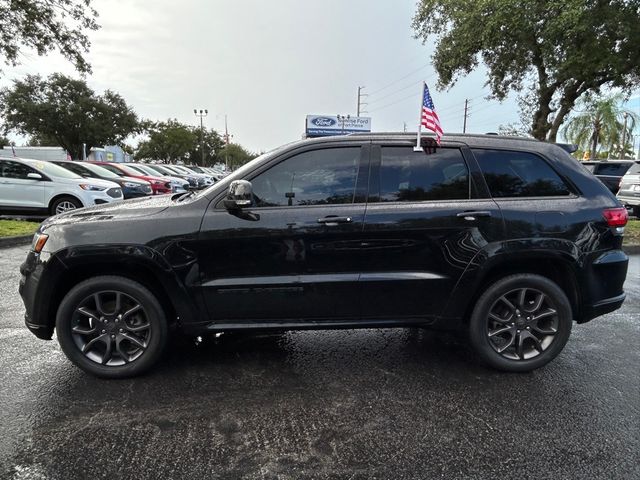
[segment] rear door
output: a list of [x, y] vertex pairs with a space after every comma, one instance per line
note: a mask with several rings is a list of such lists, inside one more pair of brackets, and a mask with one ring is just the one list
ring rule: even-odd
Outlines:
[[457, 281], [469, 263], [483, 247], [502, 236], [503, 224], [500, 211], [495, 202], [489, 198], [483, 183], [476, 180], [479, 172], [465, 146], [453, 144], [445, 145], [427, 153], [414, 151], [412, 146], [406, 143], [383, 143], [372, 147], [372, 171], [363, 238], [366, 249], [364, 268], [360, 278], [363, 298], [363, 317], [413, 321], [423, 321], [434, 317], [442, 311]]
[[[0, 160], [0, 205], [8, 207], [23, 208], [43, 208], [47, 206], [44, 202], [45, 190], [44, 191], [45, 179], [42, 173], [20, 162], [11, 160]], [[36, 173], [42, 177], [42, 180], [28, 178], [28, 173]]]

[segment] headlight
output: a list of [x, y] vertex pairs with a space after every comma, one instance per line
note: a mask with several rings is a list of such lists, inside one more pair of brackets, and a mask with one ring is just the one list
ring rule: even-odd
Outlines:
[[137, 183], [127, 182], [123, 182], [122, 186], [129, 188], [136, 188], [141, 186], [141, 185]]
[[48, 235], [43, 233], [37, 232], [34, 236], [32, 241], [31, 248], [34, 252], [39, 253], [41, 252], [45, 244], [48, 239]]
[[163, 186], [165, 182], [164, 182], [160, 180], [152, 180], [152, 182], [150, 182], [157, 186]]
[[78, 185], [84, 190], [93, 191], [103, 191], [107, 189], [107, 187], [100, 186], [88, 184], [82, 184]]

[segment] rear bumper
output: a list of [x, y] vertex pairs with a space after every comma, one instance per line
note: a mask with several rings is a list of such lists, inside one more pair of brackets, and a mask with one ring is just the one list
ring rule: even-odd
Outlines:
[[640, 206], [640, 194], [639, 192], [638, 196], [635, 196], [619, 194], [618, 193], [617, 198], [622, 204], [626, 205], [635, 206]]
[[578, 323], [584, 323], [595, 318], [619, 309], [622, 305], [626, 297], [626, 293], [623, 293], [615, 297], [604, 299], [594, 304], [583, 306], [582, 317], [578, 319]]

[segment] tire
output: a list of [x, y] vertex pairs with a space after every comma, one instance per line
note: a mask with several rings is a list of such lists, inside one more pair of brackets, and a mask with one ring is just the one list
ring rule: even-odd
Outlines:
[[634, 206], [632, 212], [634, 216], [638, 219], [640, 219], [640, 206]]
[[165, 349], [168, 329], [165, 313], [154, 294], [141, 284], [127, 278], [115, 276], [97, 276], [84, 281], [72, 288], [63, 299], [59, 306], [56, 318], [56, 332], [59, 343], [66, 356], [76, 365], [85, 371], [99, 377], [108, 378], [125, 378], [142, 374], [157, 362]]
[[61, 214], [67, 211], [78, 209], [83, 207], [82, 203], [74, 197], [70, 196], [63, 196], [56, 199], [52, 204], [49, 212], [53, 215]]
[[545, 277], [533, 274], [515, 274], [497, 281], [488, 287], [477, 301], [471, 316], [469, 327], [470, 343], [482, 361], [493, 368], [510, 372], [526, 372], [539, 368], [553, 360], [563, 349], [570, 335], [572, 324], [572, 311], [568, 298], [557, 284]]

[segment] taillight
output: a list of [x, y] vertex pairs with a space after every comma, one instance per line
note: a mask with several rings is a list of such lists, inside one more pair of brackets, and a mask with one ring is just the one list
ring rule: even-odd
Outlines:
[[612, 208], [603, 210], [603, 216], [607, 222], [610, 227], [623, 227], [627, 224], [628, 220], [628, 213], [625, 207], [619, 207], [617, 208]]

